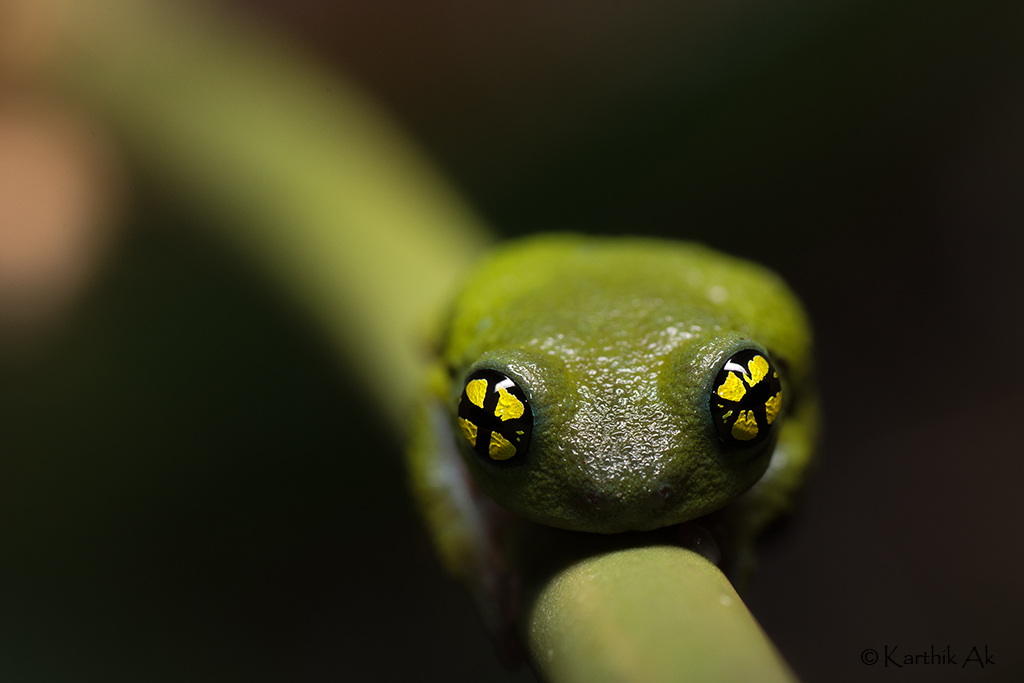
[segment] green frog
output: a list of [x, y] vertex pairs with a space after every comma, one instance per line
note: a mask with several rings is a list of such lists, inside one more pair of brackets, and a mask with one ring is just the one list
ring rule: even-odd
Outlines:
[[767, 269], [696, 244], [654, 239], [546, 235], [509, 243], [492, 253], [466, 280], [444, 324], [429, 381], [421, 393], [408, 456], [415, 496], [443, 566], [472, 591], [491, 630], [501, 631], [517, 611], [515, 591], [522, 553], [522, 528], [565, 530], [550, 547], [573, 545], [584, 534], [654, 539], [693, 546], [742, 581], [750, 571], [754, 538], [791, 507], [813, 457], [819, 415], [811, 372], [812, 352], [808, 321], [796, 297], [777, 275]]

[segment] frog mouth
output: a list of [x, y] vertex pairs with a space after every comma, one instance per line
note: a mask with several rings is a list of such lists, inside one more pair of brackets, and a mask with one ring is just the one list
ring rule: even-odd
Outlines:
[[531, 521], [494, 504], [488, 510], [488, 528], [513, 539], [512, 546], [529, 550], [516, 560], [519, 574], [529, 583], [529, 576], [546, 575], [570, 565], [583, 558], [623, 550], [654, 546], [673, 546], [694, 552], [718, 567], [733, 581], [744, 579], [744, 572], [734, 569], [743, 565], [742, 559], [735, 556], [736, 546], [725, 541], [732, 537], [728, 517], [718, 511], [696, 519], [642, 531], [631, 530], [614, 533], [600, 533], [562, 529]]
[[700, 521], [694, 520], [676, 525], [676, 544], [683, 548], [693, 551], [717, 566], [721, 567], [723, 558], [721, 546], [716, 539], [715, 534]]

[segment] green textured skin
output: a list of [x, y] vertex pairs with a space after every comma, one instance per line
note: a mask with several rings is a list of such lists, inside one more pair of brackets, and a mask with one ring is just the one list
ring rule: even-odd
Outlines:
[[[446, 403], [452, 427], [465, 376], [479, 368], [498, 369], [513, 378], [527, 392], [534, 414], [534, 430], [525, 463], [515, 467], [495, 467], [460, 446], [463, 459], [478, 485], [497, 503], [531, 521], [564, 529], [606, 533], [653, 529], [690, 520], [719, 509], [741, 496], [764, 475], [777, 442], [798, 441], [791, 450], [802, 453], [800, 459], [782, 463], [786, 481], [799, 481], [810, 455], [814, 429], [802, 424], [787, 437], [786, 416], [797, 410], [810, 373], [810, 332], [799, 302], [777, 275], [759, 266], [692, 244], [659, 240], [547, 235], [508, 244], [494, 251], [468, 278], [453, 308], [443, 349], [444, 372], [435, 372], [434, 393]], [[782, 376], [784, 404], [772, 438], [747, 451], [724, 448], [713, 427], [708, 404], [712, 382], [725, 359], [744, 347], [767, 352]], [[429, 448], [414, 447], [410, 453], [413, 475], [424, 507], [444, 508], [443, 487], [422, 485], [434, 457]], [[761, 497], [769, 506], [784, 507], [788, 501], [776, 494]], [[440, 516], [427, 515], [437, 537]], [[770, 518], [773, 510], [757, 510], [761, 517]], [[459, 516], [448, 511], [446, 525]]]

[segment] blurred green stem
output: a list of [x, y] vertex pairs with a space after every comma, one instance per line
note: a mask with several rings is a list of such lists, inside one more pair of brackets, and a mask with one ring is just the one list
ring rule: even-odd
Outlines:
[[428, 322], [434, 319], [459, 278], [490, 240], [483, 224], [381, 110], [343, 78], [297, 56], [238, 18], [184, 3], [122, 0], [84, 0], [68, 4], [67, 36], [53, 73], [59, 85], [114, 125], [132, 156], [172, 192], [206, 211], [230, 238], [271, 269], [328, 329], [347, 358], [353, 359], [375, 401], [397, 425], [404, 424], [428, 349], [421, 347]]
[[528, 625], [528, 643], [532, 661], [544, 678], [558, 683], [632, 681], [649, 683], [691, 681], [754, 681], [769, 683], [795, 680], [793, 675], [720, 570], [698, 554], [677, 547], [657, 546], [618, 551], [588, 558], [563, 571], [547, 583], [531, 609]]
[[[488, 230], [382, 112], [342, 78], [311, 63], [234, 17], [184, 4], [143, 0], [81, 0], [66, 3], [66, 35], [52, 70], [53, 84], [113, 125], [133, 159], [181, 199], [205, 210], [232, 240], [272, 271], [332, 334], [342, 353], [359, 369], [373, 398], [399, 429], [405, 423], [429, 350], [418, 345], [462, 274], [488, 242]], [[792, 680], [788, 670], [720, 571], [694, 554], [677, 548], [639, 548], [592, 557], [555, 576], [544, 585], [524, 627], [538, 670], [551, 681]]]

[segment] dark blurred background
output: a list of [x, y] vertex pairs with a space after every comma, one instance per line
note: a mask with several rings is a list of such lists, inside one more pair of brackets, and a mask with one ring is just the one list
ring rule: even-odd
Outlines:
[[[1024, 410], [1021, 313], [1024, 201], [1024, 4], [1012, 2], [667, 2], [358, 2], [237, 0], [233, 3], [348, 73], [389, 107], [503, 236], [553, 229], [686, 237], [762, 262], [782, 273], [805, 302], [816, 328], [818, 369], [827, 421], [821, 462], [797, 518], [768, 537], [747, 604], [804, 681], [855, 681], [893, 671], [861, 663], [862, 650], [898, 646], [900, 655], [950, 647], [962, 663], [973, 645], [996, 661], [988, 667], [912, 666], [898, 670], [901, 680], [1022, 680], [1021, 565]], [[337, 363], [325, 337], [259, 271], [203, 230], [204, 216], [188, 213], [143, 177], [133, 180], [133, 211], [88, 285], [54, 324], [8, 335], [0, 369], [0, 677], [6, 680], [398, 680], [420, 675], [458, 681], [531, 679], [500, 672], [466, 598], [435, 571], [405, 499], [399, 439], [361, 399], [361, 386]]]

